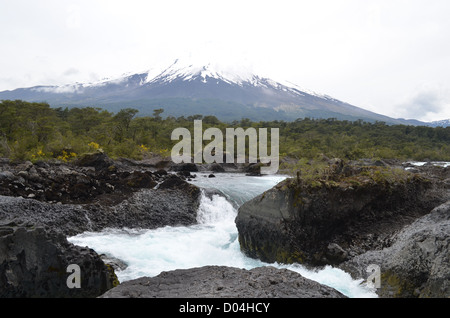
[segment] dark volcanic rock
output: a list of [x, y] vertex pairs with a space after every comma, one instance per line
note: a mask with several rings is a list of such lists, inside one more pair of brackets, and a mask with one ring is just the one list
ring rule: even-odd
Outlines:
[[74, 163], [77, 165], [83, 167], [93, 167], [97, 170], [99, 170], [106, 169], [114, 164], [114, 161], [109, 158], [105, 153], [98, 151], [99, 152], [85, 154]]
[[260, 163], [253, 163], [251, 164], [250, 164], [244, 168], [244, 171], [247, 175], [252, 176], [260, 176], [261, 174], [261, 168], [262, 164]]
[[436, 208], [429, 214], [419, 219], [403, 229], [392, 238], [394, 244], [381, 250], [370, 251], [355, 257], [351, 260], [342, 264], [341, 268], [351, 273], [356, 279], [365, 277], [365, 270], [371, 263], [380, 266], [381, 274], [380, 288], [377, 293], [382, 297], [448, 297], [450, 293], [450, 200]]
[[298, 262], [312, 266], [341, 263], [350, 258], [376, 248], [382, 248], [389, 245], [388, 238], [394, 233], [418, 218], [430, 212], [436, 205], [445, 202], [448, 192], [443, 191], [431, 181], [421, 176], [401, 171], [392, 171], [385, 167], [361, 167], [347, 166], [339, 161], [330, 168], [335, 170], [325, 178], [309, 181], [299, 178], [286, 180], [240, 207], [236, 222], [239, 233], [239, 239], [242, 250], [250, 256], [269, 262]]
[[189, 187], [190, 184], [186, 182], [178, 176], [174, 175], [169, 175], [164, 181], [159, 184], [158, 189], [172, 189]]
[[171, 166], [171, 170], [176, 171], [181, 171], [194, 172], [198, 172], [198, 166], [194, 163], [183, 163], [179, 164], [172, 164]]
[[168, 225], [170, 226], [191, 225], [196, 223], [197, 210], [200, 200], [201, 192], [199, 188], [184, 181], [180, 180], [182, 187], [169, 189], [143, 189], [134, 193], [127, 199], [115, 205], [108, 206], [97, 204], [76, 205], [72, 204], [53, 204], [29, 199], [0, 196], [0, 220], [13, 218], [44, 225], [68, 235], [75, 235], [87, 231], [100, 231], [105, 228], [120, 228], [124, 227], [135, 228], [155, 228]]
[[305, 278], [293, 271], [271, 267], [262, 267], [249, 270], [220, 266], [206, 266], [204, 267], [164, 272], [153, 278], [145, 277], [125, 282], [103, 294], [100, 298], [190, 298], [194, 297], [203, 298], [271, 298], [275, 297], [284, 298], [344, 298], [345, 296], [331, 287], [325, 286]]
[[[111, 267], [105, 265], [98, 255], [91, 249], [75, 246], [67, 241], [62, 234], [26, 223], [21, 224], [13, 221], [0, 224], [0, 297], [96, 297], [118, 284], [117, 278]], [[67, 268], [71, 263], [80, 266], [80, 288], [68, 288], [67, 281], [72, 272], [67, 272]]]
[[13, 165], [8, 162], [0, 165], [0, 195], [29, 198], [47, 202], [76, 203], [89, 203], [101, 201], [102, 204], [115, 204], [127, 198], [134, 192], [144, 188], [153, 188], [161, 181], [162, 175], [151, 172], [146, 166], [140, 167], [135, 164], [130, 164], [126, 161], [113, 161], [103, 153], [99, 152], [85, 155], [73, 163], [49, 162], [36, 162], [33, 166], [31, 162]]
[[209, 169], [213, 172], [225, 172], [225, 170], [223, 166], [223, 165], [216, 163], [214, 163], [210, 165]]
[[184, 181], [175, 188], [153, 189], [147, 189], [134, 193], [132, 197], [111, 208], [109, 213], [107, 212], [106, 219], [110, 224], [104, 227], [153, 228], [167, 226], [185, 226], [192, 225], [197, 223], [197, 211], [200, 203], [201, 191], [199, 188]]
[[8, 161], [0, 162], [0, 220], [15, 218], [51, 227], [67, 235], [73, 235], [86, 231], [99, 231], [107, 227], [155, 228], [161, 226], [190, 225], [196, 223], [196, 215], [201, 193], [199, 188], [164, 170], [152, 171], [148, 169], [147, 164], [141, 166], [136, 162], [125, 160], [113, 161], [101, 152], [85, 155], [74, 163], [46, 162], [12, 164]]
[[73, 235], [85, 231], [89, 229], [89, 216], [88, 211], [81, 206], [77, 205], [72, 205], [52, 204], [31, 199], [27, 199], [14, 197], [0, 196], [0, 220], [9, 220], [13, 219], [22, 222], [28, 222], [42, 226], [47, 226], [50, 228], [68, 235]]

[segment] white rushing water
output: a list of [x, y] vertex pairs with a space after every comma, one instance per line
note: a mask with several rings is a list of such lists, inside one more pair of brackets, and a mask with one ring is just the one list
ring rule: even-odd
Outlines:
[[[420, 167], [425, 165], [429, 165], [441, 167], [447, 168], [445, 167], [450, 167], [450, 162], [440, 161], [430, 162], [424, 161], [426, 162], [414, 161], [408, 161], [403, 164], [409, 164], [411, 165]], [[411, 168], [412, 167], [407, 167], [406, 170], [410, 170]]]
[[101, 253], [118, 258], [128, 264], [127, 268], [116, 273], [120, 282], [144, 276], [155, 276], [162, 272], [177, 269], [184, 269], [209, 265], [222, 265], [250, 269], [256, 267], [269, 265], [281, 268], [287, 268], [300, 273], [305, 277], [326, 285], [333, 287], [349, 297], [376, 297], [375, 291], [361, 284], [361, 280], [353, 280], [348, 273], [330, 266], [314, 271], [308, 270], [298, 264], [291, 265], [269, 264], [245, 256], [240, 250], [238, 239], [238, 233], [234, 221], [237, 214], [237, 207], [246, 201], [269, 189], [286, 177], [280, 176], [251, 177], [240, 174], [227, 174], [223, 173], [214, 178], [208, 178], [200, 173], [193, 183], [205, 188], [214, 188], [223, 192], [226, 197], [218, 195], [209, 196], [203, 195], [201, 201], [197, 217], [199, 224], [185, 227], [165, 227], [151, 230], [133, 229], [108, 229], [101, 232], [88, 232], [69, 238], [70, 242], [82, 246], [87, 246]]

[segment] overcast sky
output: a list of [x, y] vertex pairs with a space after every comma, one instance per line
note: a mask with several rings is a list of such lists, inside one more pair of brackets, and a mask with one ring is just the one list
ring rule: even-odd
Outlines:
[[226, 0], [221, 1], [169, 0], [150, 1], [146, 0], [0, 0], [0, 91], [37, 85], [57, 85], [78, 82], [90, 82], [123, 74], [168, 66], [175, 58], [188, 56], [233, 65], [240, 65], [275, 80], [288, 80], [300, 86], [375, 112], [397, 118], [413, 118], [428, 121], [450, 118], [450, 0], [310, 0], [274, 1]]

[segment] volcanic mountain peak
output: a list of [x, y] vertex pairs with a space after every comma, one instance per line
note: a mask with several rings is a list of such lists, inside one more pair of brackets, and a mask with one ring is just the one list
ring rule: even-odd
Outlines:
[[186, 81], [199, 81], [203, 83], [217, 83], [224, 82], [231, 85], [237, 85], [241, 87], [256, 87], [268, 89], [274, 89], [280, 91], [288, 92], [295, 95], [304, 96], [305, 93], [311, 95], [322, 98], [330, 99], [329, 96], [310, 91], [288, 81], [277, 81], [261, 76], [254, 74], [248, 67], [235, 65], [233, 66], [220, 64], [215, 62], [199, 63], [193, 63], [189, 61], [178, 59], [166, 69], [157, 73], [153, 70], [147, 72], [147, 78], [144, 84], [165, 83], [170, 83], [177, 80]]
[[196, 82], [206, 84], [216, 84], [223, 83], [234, 86], [263, 89], [265, 93], [273, 96], [274, 92], [286, 93], [292, 96], [304, 96], [306, 94], [325, 99], [331, 99], [331, 97], [308, 90], [301, 87], [288, 81], [277, 81], [254, 74], [248, 67], [233, 65], [225, 65], [215, 62], [197, 63], [187, 60], [177, 59], [166, 69], [155, 68], [134, 74], [128, 73], [116, 78], [108, 78], [89, 83], [75, 83], [59, 86], [36, 86], [29, 89], [37, 93], [70, 94], [83, 94], [92, 89], [121, 86], [129, 88], [150, 87], [160, 84], [167, 84], [180, 81], [185, 82]]
[[190, 81], [200, 79], [205, 83], [210, 79], [212, 80], [217, 79], [224, 81], [230, 84], [236, 84], [241, 85], [245, 82], [256, 83], [259, 77], [253, 74], [245, 68], [231, 67], [225, 67], [217, 63], [209, 62], [202, 64], [197, 63], [197, 64], [182, 60], [177, 59], [173, 64], [154, 77], [151, 71], [148, 74], [147, 82], [155, 82], [157, 81], [170, 82], [174, 80], [179, 79], [186, 81]]
[[230, 121], [246, 118], [253, 120], [294, 120], [298, 118], [332, 118], [350, 120], [383, 121], [389, 123], [421, 124], [420, 122], [395, 119], [365, 110], [335, 99], [327, 95], [318, 94], [300, 87], [288, 81], [277, 81], [257, 75], [247, 67], [236, 64], [229, 66], [214, 62], [199, 62], [187, 59], [179, 59], [166, 68], [155, 68], [142, 72], [130, 73], [114, 79], [106, 79], [92, 83], [82, 84], [78, 83], [60, 86], [37, 86], [29, 88], [21, 88], [11, 91], [0, 92], [0, 100], [10, 100], [21, 99], [27, 101], [45, 101], [55, 107], [75, 107], [94, 106], [104, 108], [110, 111], [117, 111], [125, 107], [131, 107], [139, 110], [141, 116], [151, 115], [153, 110], [163, 108], [166, 116], [187, 116], [199, 114], [213, 115], [221, 120]]

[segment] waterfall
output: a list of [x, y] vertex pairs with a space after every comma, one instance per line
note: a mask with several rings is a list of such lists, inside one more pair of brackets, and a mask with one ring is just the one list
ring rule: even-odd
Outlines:
[[376, 297], [375, 292], [360, 284], [361, 281], [352, 279], [349, 274], [339, 269], [328, 266], [322, 269], [314, 271], [308, 270], [300, 265], [267, 264], [255, 259], [245, 256], [240, 250], [238, 239], [238, 234], [234, 221], [237, 214], [237, 206], [248, 200], [269, 189], [285, 178], [281, 176], [252, 177], [239, 174], [217, 174], [217, 178], [206, 178], [200, 174], [192, 183], [204, 188], [214, 189], [222, 192], [224, 196], [216, 194], [208, 195], [203, 190], [197, 217], [198, 224], [184, 227], [165, 227], [149, 230], [123, 229], [107, 229], [101, 232], [88, 232], [69, 238], [72, 243], [83, 246], [88, 246], [98, 252], [121, 259], [128, 264], [128, 268], [116, 272], [120, 282], [144, 276], [155, 276], [164, 271], [197, 267], [209, 265], [219, 265], [250, 269], [256, 267], [269, 265], [281, 268], [286, 268], [298, 272], [305, 277], [335, 288], [350, 297]]

